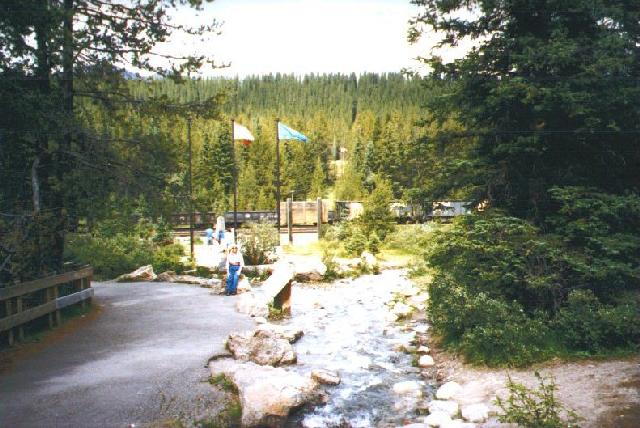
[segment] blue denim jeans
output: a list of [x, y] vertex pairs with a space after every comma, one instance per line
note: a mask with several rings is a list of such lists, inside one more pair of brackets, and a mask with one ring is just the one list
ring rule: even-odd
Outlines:
[[233, 294], [237, 293], [237, 287], [239, 279], [239, 272], [240, 266], [229, 265], [229, 270], [227, 275], [226, 284], [226, 293]]

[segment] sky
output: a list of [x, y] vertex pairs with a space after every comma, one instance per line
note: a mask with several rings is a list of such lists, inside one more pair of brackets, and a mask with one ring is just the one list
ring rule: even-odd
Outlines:
[[417, 45], [410, 45], [407, 40], [408, 20], [416, 14], [417, 9], [407, 0], [215, 0], [199, 12], [185, 7], [173, 13], [176, 22], [197, 25], [214, 19], [223, 22], [220, 35], [194, 41], [179, 37], [161, 47], [162, 52], [177, 53], [203, 53], [214, 56], [217, 63], [230, 63], [230, 67], [219, 70], [205, 69], [204, 75], [240, 76], [281, 72], [298, 74], [319, 73], [331, 73], [398, 72], [405, 68], [416, 71], [424, 71], [415, 57], [428, 54], [430, 41], [427, 37]]

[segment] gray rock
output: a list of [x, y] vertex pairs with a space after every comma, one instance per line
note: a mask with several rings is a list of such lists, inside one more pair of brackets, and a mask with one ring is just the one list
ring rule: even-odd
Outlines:
[[434, 413], [440, 411], [447, 413], [450, 417], [454, 417], [458, 414], [459, 410], [459, 406], [457, 402], [449, 400], [446, 401], [442, 400], [434, 400], [429, 403], [428, 409], [430, 413]]
[[319, 369], [312, 371], [311, 376], [316, 381], [321, 384], [332, 385], [338, 385], [341, 381], [339, 375], [335, 372], [323, 369]]
[[451, 423], [451, 418], [447, 412], [441, 411], [435, 411], [429, 415], [424, 418], [424, 423], [431, 427], [440, 427], [447, 423]]
[[156, 280], [157, 275], [154, 273], [152, 265], [143, 266], [128, 274], [123, 274], [116, 278], [116, 282], [147, 282]]
[[444, 384], [437, 390], [436, 395], [437, 398], [443, 400], [447, 400], [451, 398], [456, 394], [462, 390], [462, 387], [457, 383], [452, 381]]
[[260, 317], [264, 318], [268, 317], [269, 312], [267, 304], [262, 300], [258, 300], [255, 295], [256, 294], [249, 292], [251, 293], [244, 293], [239, 296], [236, 302], [236, 308], [238, 312], [242, 313], [247, 314], [254, 317]]
[[294, 327], [291, 327], [273, 324], [267, 323], [263, 323], [257, 327], [257, 330], [267, 330], [271, 331], [280, 337], [286, 340], [292, 344], [296, 342], [304, 335], [303, 331]]
[[227, 340], [226, 347], [232, 354], [235, 359], [243, 361], [251, 361], [258, 364], [263, 365], [277, 366], [296, 363], [297, 359], [296, 353], [289, 341], [283, 338], [272, 330], [257, 330], [253, 332], [237, 333], [230, 334]]
[[435, 365], [435, 363], [433, 359], [430, 355], [424, 355], [420, 356], [419, 361], [418, 363], [419, 367], [431, 367]]
[[472, 422], [483, 422], [488, 419], [489, 409], [487, 405], [480, 403], [482, 404], [473, 404], [462, 407], [461, 412], [462, 417], [467, 421]]
[[242, 409], [241, 426], [246, 428], [262, 426], [271, 427], [282, 427], [291, 409], [297, 408], [307, 403], [320, 404], [323, 400], [323, 393], [318, 388], [318, 383], [309, 377], [286, 371], [285, 369], [258, 365], [250, 362], [240, 363], [236, 360], [222, 359], [210, 362], [210, 369], [213, 377], [221, 373], [231, 379], [238, 389]]
[[422, 385], [420, 382], [412, 381], [403, 381], [397, 383], [393, 385], [393, 390], [396, 394], [401, 395], [409, 395], [407, 394], [413, 395], [417, 397], [422, 397]]

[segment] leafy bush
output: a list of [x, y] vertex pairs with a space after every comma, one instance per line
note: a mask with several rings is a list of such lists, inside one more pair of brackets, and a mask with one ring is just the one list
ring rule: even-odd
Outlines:
[[505, 401], [498, 396], [496, 403], [503, 412], [499, 417], [499, 422], [514, 423], [525, 428], [565, 428], [578, 427], [579, 417], [573, 410], [565, 408], [556, 398], [555, 393], [556, 388], [554, 378], [544, 378], [536, 371], [535, 375], [539, 382], [539, 388], [535, 390], [528, 389], [524, 385], [515, 383], [510, 376], [507, 381], [507, 386], [509, 390], [509, 395]]
[[353, 228], [351, 233], [344, 242], [344, 247], [347, 252], [351, 255], [359, 256], [367, 247], [367, 237], [361, 232], [359, 228]]
[[572, 350], [594, 353], [602, 352], [609, 349], [637, 347], [640, 342], [640, 314], [637, 309], [637, 302], [624, 304], [615, 307], [603, 305], [590, 290], [576, 290], [570, 293], [566, 304], [560, 311], [556, 321], [558, 329], [562, 332], [562, 338], [566, 346]]
[[508, 302], [490, 297], [484, 293], [471, 293], [463, 287], [454, 283], [451, 279], [444, 276], [437, 276], [430, 286], [431, 304], [429, 314], [433, 327], [441, 336], [445, 344], [463, 352], [471, 362], [482, 363], [492, 366], [506, 364], [512, 366], [524, 366], [545, 358], [547, 338], [549, 330], [541, 319], [528, 317], [517, 302]]
[[338, 265], [335, 260], [336, 251], [332, 246], [325, 243], [322, 247], [322, 261], [326, 267], [326, 270], [324, 276], [324, 281], [331, 281], [335, 279], [340, 277], [338, 270]]
[[152, 264], [155, 272], [160, 273], [160, 272], [171, 271], [181, 272], [184, 268], [181, 260], [184, 255], [184, 247], [178, 244], [172, 244], [154, 247], [152, 257]]
[[110, 220], [97, 224], [93, 235], [71, 235], [65, 249], [65, 259], [84, 264], [91, 264], [96, 275], [101, 278], [113, 278], [121, 274], [130, 272], [143, 265], [152, 264], [156, 272], [170, 270], [181, 272], [184, 268], [181, 262], [184, 252], [183, 247], [177, 244], [160, 245], [156, 243], [166, 241], [166, 238], [158, 239], [155, 231], [159, 229], [153, 224], [145, 220], [138, 223], [133, 232], [125, 233], [116, 231], [123, 227], [115, 221]]
[[426, 252], [425, 260], [436, 272], [431, 288], [431, 317], [435, 330], [448, 345], [462, 351], [470, 360], [493, 365], [499, 364], [520, 365], [568, 352], [578, 355], [637, 349], [640, 341], [640, 316], [636, 308], [640, 287], [640, 238], [636, 235], [640, 221], [640, 198], [636, 195], [612, 196], [571, 188], [553, 190], [552, 196], [558, 205], [558, 215], [549, 219], [544, 230], [524, 220], [493, 212], [465, 216], [455, 220], [451, 228], [436, 232]]
[[276, 230], [272, 225], [260, 223], [253, 223], [246, 229], [240, 230], [239, 239], [242, 243], [242, 249], [245, 261], [249, 265], [257, 265], [270, 263], [274, 257], [275, 249], [279, 244], [279, 237]]

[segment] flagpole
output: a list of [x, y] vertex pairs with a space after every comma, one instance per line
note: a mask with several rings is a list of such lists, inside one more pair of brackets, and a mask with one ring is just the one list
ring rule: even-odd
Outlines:
[[280, 240], [280, 202], [281, 198], [280, 189], [280, 162], [279, 141], [280, 143], [278, 127], [279, 129], [279, 117], [276, 121], [276, 218], [278, 238], [278, 243]]
[[237, 170], [235, 150], [235, 134], [234, 117], [231, 120], [231, 142], [233, 165], [233, 204], [234, 216], [233, 214], [234, 222], [234, 231], [233, 233], [234, 243], [237, 243]]

